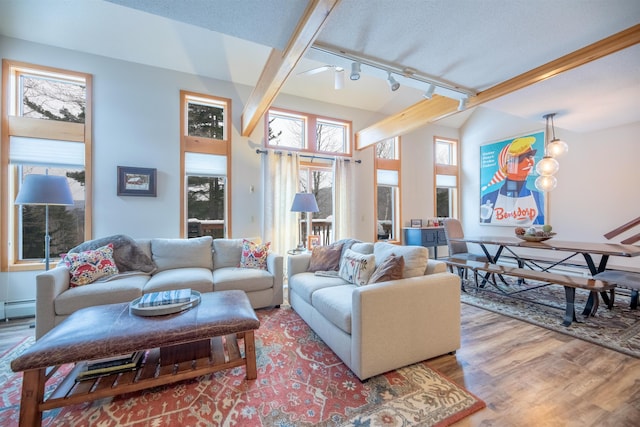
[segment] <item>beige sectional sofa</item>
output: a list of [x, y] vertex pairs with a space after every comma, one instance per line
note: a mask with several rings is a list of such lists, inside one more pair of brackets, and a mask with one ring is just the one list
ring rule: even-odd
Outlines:
[[[129, 239], [124, 236], [109, 236], [119, 238], [126, 243], [115, 247], [114, 257], [120, 273], [83, 286], [71, 287], [69, 269], [63, 262], [55, 268], [37, 275], [36, 308], [36, 340], [71, 314], [81, 308], [104, 304], [128, 302], [147, 293], [165, 290], [188, 288], [201, 292], [209, 292], [223, 290], [244, 290], [254, 308], [277, 306], [283, 303], [283, 256], [271, 253], [267, 257], [267, 270], [252, 268], [240, 268], [243, 239], [213, 239], [209, 236], [191, 239]], [[80, 250], [94, 248], [105, 243], [110, 238], [104, 238], [81, 245]]]
[[325, 272], [309, 272], [311, 254], [289, 256], [287, 261], [288, 293], [290, 305], [361, 380], [414, 363], [445, 354], [455, 352], [460, 346], [460, 279], [457, 275], [447, 272], [445, 263], [428, 259], [428, 249], [417, 246], [398, 246], [381, 242], [373, 244], [345, 240], [341, 257], [345, 258], [346, 248], [362, 254], [373, 254], [377, 267], [391, 254], [403, 257], [405, 262], [402, 279], [358, 286], [338, 276], [331, 277]]

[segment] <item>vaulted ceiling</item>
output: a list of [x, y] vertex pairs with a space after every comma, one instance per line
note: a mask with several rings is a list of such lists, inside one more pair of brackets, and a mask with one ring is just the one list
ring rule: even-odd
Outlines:
[[[7, 36], [172, 69], [256, 87], [255, 99], [246, 101], [259, 112], [280, 92], [341, 105], [384, 113], [395, 123], [405, 122], [399, 128], [386, 124], [363, 137], [406, 128], [406, 120], [420, 124], [447, 116], [443, 123], [458, 127], [470, 112], [457, 113], [459, 93], [444, 88], [450, 84], [479, 95], [470, 97], [469, 107], [480, 104], [516, 116], [541, 121], [544, 114], [557, 111], [555, 126], [582, 133], [640, 121], [640, 3], [636, 0], [464, 0], [366, 0], [190, 0], [177, 2], [172, 0], [3, 0], [0, 4], [0, 33]], [[389, 88], [385, 69], [363, 65], [360, 79], [352, 82], [348, 77], [352, 60], [326, 50], [356, 55], [407, 72], [393, 75], [402, 85], [393, 93]], [[425, 76], [443, 84], [435, 89], [437, 96], [427, 102], [422, 96], [429, 85], [410, 76]], [[335, 67], [344, 67], [344, 88], [334, 89]], [[516, 81], [494, 99], [485, 95], [509, 80]], [[302, 72], [327, 65], [332, 67], [311, 75]], [[540, 66], [539, 73], [533, 78], [517, 80]], [[623, 42], [616, 34], [626, 30]]]

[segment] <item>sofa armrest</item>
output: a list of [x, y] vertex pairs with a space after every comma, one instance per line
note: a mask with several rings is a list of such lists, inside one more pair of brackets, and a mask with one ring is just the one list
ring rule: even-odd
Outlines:
[[308, 269], [311, 257], [311, 253], [303, 253], [296, 255], [289, 255], [287, 258], [287, 277], [290, 278], [294, 275], [299, 273], [306, 272]]
[[393, 369], [457, 350], [460, 346], [460, 277], [454, 274], [445, 272], [358, 287], [352, 292], [352, 362], [354, 371], [362, 379]]
[[69, 288], [69, 268], [65, 265], [58, 265], [56, 268], [40, 273], [36, 277], [36, 328], [35, 335], [37, 340], [55, 326], [55, 298]]
[[425, 271], [425, 275], [447, 272], [447, 265], [445, 262], [436, 260], [431, 260], [431, 258], [428, 262], [427, 267]]
[[283, 303], [283, 285], [284, 279], [283, 260], [283, 256], [278, 254], [273, 253], [269, 253], [267, 257], [267, 269], [274, 277], [274, 297], [273, 301], [278, 305]]

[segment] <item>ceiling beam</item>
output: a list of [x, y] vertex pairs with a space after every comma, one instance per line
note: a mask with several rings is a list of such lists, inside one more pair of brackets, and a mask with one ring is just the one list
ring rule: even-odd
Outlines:
[[262, 117], [271, 105], [289, 76], [300, 60], [316, 39], [324, 26], [329, 16], [340, 0], [310, 0], [309, 4], [295, 30], [284, 51], [273, 49], [272, 50], [255, 88], [249, 98], [242, 114], [242, 136], [249, 136], [253, 131]]
[[[550, 78], [567, 71], [640, 43], [640, 23], [620, 32], [510, 79], [479, 93], [474, 97], [470, 97], [467, 108], [474, 107]], [[361, 150], [382, 140], [405, 134], [417, 129], [427, 124], [457, 113], [458, 102], [452, 99], [435, 96], [430, 100], [423, 100], [356, 133], [356, 149]]]

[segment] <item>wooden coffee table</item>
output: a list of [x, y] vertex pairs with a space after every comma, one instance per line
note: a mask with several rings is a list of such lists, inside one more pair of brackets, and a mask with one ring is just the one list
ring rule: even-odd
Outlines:
[[[20, 413], [20, 426], [41, 426], [42, 411], [181, 381], [213, 372], [238, 366], [245, 366], [247, 380], [255, 379], [257, 375], [254, 330], [259, 328], [260, 323], [245, 293], [236, 290], [202, 293], [200, 304], [186, 311], [165, 316], [145, 317], [135, 315], [130, 312], [128, 303], [97, 306], [78, 310], [41, 338], [23, 354], [11, 362], [13, 372], [24, 371]], [[85, 369], [88, 360], [147, 350], [143, 363], [138, 370], [112, 374], [92, 380], [77, 381], [77, 374]], [[75, 366], [45, 401], [44, 392], [46, 383], [58, 367], [74, 362]], [[244, 358], [237, 341], [244, 338]]]

